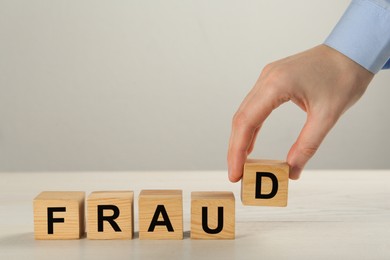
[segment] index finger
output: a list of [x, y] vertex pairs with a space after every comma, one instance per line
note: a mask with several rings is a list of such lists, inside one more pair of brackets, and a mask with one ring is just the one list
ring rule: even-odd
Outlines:
[[228, 169], [230, 181], [235, 182], [239, 181], [241, 179], [243, 172], [243, 167], [251, 147], [262, 124], [273, 110], [285, 101], [285, 100], [278, 98], [274, 91], [267, 91], [260, 87], [255, 87], [244, 100], [233, 118], [232, 127], [228, 151]]

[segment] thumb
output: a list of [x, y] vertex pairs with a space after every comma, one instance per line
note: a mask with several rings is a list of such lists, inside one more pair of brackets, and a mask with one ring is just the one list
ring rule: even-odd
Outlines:
[[290, 166], [290, 173], [289, 178], [295, 180], [299, 178], [303, 169], [307, 162], [311, 159], [318, 149], [323, 140], [328, 133], [336, 122], [332, 117], [313, 115], [308, 115], [307, 121], [302, 129], [298, 138], [290, 150], [287, 157], [287, 161]]

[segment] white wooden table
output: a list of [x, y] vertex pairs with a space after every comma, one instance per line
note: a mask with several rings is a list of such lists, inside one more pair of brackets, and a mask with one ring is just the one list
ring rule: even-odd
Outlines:
[[[0, 173], [0, 259], [185, 259], [377, 259], [390, 259], [390, 171], [305, 171], [300, 181], [290, 181], [289, 196], [289, 204], [287, 208], [251, 207], [242, 206], [239, 195], [241, 185], [228, 182], [226, 172], [115, 172], [63, 173]], [[40, 192], [46, 190], [77, 190], [86, 191], [87, 195], [92, 191], [103, 190], [133, 190], [135, 194], [135, 230], [138, 231], [138, 195], [141, 189], [182, 189], [184, 197], [184, 219], [185, 239], [178, 241], [159, 241], [139, 240], [137, 234], [135, 239], [124, 241], [99, 241], [86, 239], [62, 241], [36, 241], [33, 237], [33, 221], [32, 200]], [[223, 190], [234, 191], [236, 198], [236, 240], [212, 241], [193, 240], [189, 239], [190, 221], [190, 192], [201, 190]]]

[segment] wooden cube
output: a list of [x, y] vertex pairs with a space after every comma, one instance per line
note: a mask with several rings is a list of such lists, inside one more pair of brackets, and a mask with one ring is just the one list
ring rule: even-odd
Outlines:
[[283, 207], [287, 206], [289, 173], [289, 166], [286, 162], [273, 160], [256, 160], [248, 159], [244, 166], [244, 171], [241, 183], [241, 200], [244, 205], [265, 206], [278, 206]]
[[175, 240], [183, 239], [183, 217], [182, 194], [182, 190], [142, 190], [139, 196], [139, 238], [142, 239], [177, 239]]
[[90, 194], [87, 199], [87, 235], [88, 239], [133, 239], [134, 221], [133, 213], [134, 211], [134, 195], [133, 191], [97, 191]]
[[84, 208], [85, 192], [71, 191], [43, 191], [33, 200], [34, 220], [34, 229], [35, 239], [41, 240], [62, 239], [79, 239], [84, 234], [85, 230]]
[[235, 200], [233, 192], [222, 192], [213, 191], [209, 192], [191, 192], [191, 239], [235, 239]]

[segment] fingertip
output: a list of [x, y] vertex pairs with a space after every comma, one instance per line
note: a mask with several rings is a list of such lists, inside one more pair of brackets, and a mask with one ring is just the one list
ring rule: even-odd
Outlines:
[[297, 180], [300, 178], [303, 168], [304, 167], [299, 167], [296, 162], [296, 158], [294, 158], [296, 154], [296, 144], [294, 144], [290, 150], [287, 157], [287, 162], [290, 168], [289, 171], [289, 179], [293, 180]]
[[300, 178], [302, 171], [302, 169], [298, 167], [291, 167], [290, 169], [289, 178], [292, 180], [298, 180]]
[[241, 176], [232, 174], [229, 173], [229, 177], [228, 175], [230, 182], [235, 183], [241, 180]]
[[232, 149], [228, 155], [228, 176], [229, 180], [233, 183], [239, 182], [243, 174], [243, 170], [245, 161], [246, 161], [247, 155], [246, 153], [238, 150]]

